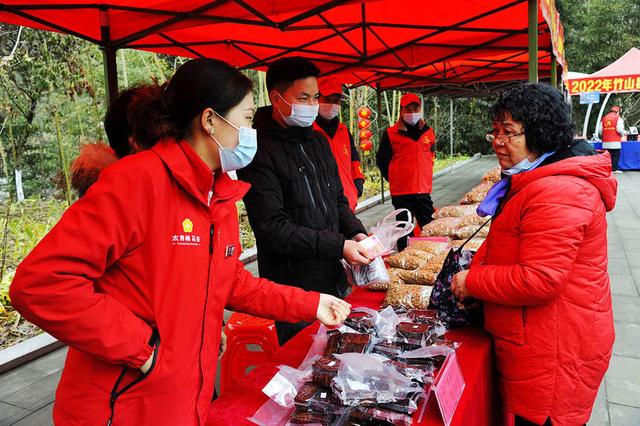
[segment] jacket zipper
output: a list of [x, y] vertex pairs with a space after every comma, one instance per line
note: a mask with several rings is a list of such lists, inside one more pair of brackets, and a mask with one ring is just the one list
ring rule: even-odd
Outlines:
[[[329, 213], [328, 212], [328, 209], [325, 202], [323, 197], [322, 196], [322, 192], [318, 179], [319, 178], [317, 170], [310, 158], [307, 155], [302, 145], [299, 145], [302, 153], [309, 163], [316, 177], [316, 185], [319, 191], [320, 198], [321, 204], [325, 214]], [[307, 180], [306, 175], [305, 173], [305, 177], [309, 191], [311, 192], [311, 190], [308, 179]], [[315, 208], [315, 203], [314, 206]]]
[[107, 426], [111, 426], [113, 423], [115, 411], [115, 405], [119, 397], [134, 386], [150, 375], [155, 368], [161, 343], [156, 331], [154, 331], [149, 345], [154, 347], [154, 351], [151, 365], [149, 369], [146, 373], [141, 373], [139, 377], [118, 391], [118, 387], [124, 378], [129, 368], [124, 366], [110, 394], [110, 416], [106, 424]]
[[299, 171], [303, 176], [306, 185], [307, 191], [309, 195], [314, 209], [316, 208], [316, 202], [315, 198], [311, 189], [311, 186], [308, 177], [306, 173], [306, 168], [303, 164], [300, 168], [299, 166]]

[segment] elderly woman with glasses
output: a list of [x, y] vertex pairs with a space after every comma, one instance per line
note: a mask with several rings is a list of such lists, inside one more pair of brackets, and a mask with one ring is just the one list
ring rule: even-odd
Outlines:
[[503, 92], [492, 109], [493, 132], [487, 135], [497, 156], [504, 177], [491, 190], [478, 208], [479, 215], [493, 215], [491, 230], [485, 242], [478, 251], [470, 268], [454, 276], [451, 288], [459, 300], [472, 297], [483, 301], [486, 330], [493, 335], [500, 389], [508, 412], [515, 414], [515, 425], [581, 425], [588, 421], [597, 392], [610, 360], [614, 338], [612, 310], [608, 272], [606, 213], [614, 208], [617, 184], [611, 173], [611, 164], [607, 153], [596, 153], [587, 142], [573, 141], [570, 108], [557, 90], [542, 84], [523, 84]]

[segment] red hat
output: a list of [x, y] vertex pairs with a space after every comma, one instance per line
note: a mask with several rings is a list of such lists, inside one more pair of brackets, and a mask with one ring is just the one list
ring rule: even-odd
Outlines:
[[610, 110], [610, 111], [619, 112], [620, 112], [620, 106], [612, 106]]
[[401, 98], [400, 104], [402, 108], [412, 103], [416, 103], [420, 104], [422, 102], [421, 101], [418, 95], [414, 93], [405, 93]]
[[323, 77], [318, 79], [318, 85], [319, 91], [322, 96], [329, 96], [334, 94], [338, 94], [343, 95], [342, 88], [342, 84], [335, 79], [331, 77]]

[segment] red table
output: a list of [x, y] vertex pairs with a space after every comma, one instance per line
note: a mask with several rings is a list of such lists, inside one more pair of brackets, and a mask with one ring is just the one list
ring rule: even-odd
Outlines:
[[[457, 356], [466, 385], [451, 425], [477, 426], [501, 424], [502, 419], [494, 384], [494, 373], [492, 347], [490, 336], [479, 328], [471, 327], [454, 330], [446, 334], [447, 338], [461, 343]], [[236, 426], [254, 424], [246, 419], [250, 417], [269, 399], [261, 391], [278, 370], [279, 365], [299, 366], [306, 356], [319, 325], [317, 321], [298, 334], [275, 353], [272, 360], [257, 367], [232, 389], [226, 392], [210, 405], [208, 425], [231, 425]], [[347, 299], [355, 307], [367, 307], [378, 310], [384, 298], [384, 293], [356, 289]], [[414, 425], [443, 425], [432, 397], [422, 422], [417, 423], [417, 412], [414, 416]]]

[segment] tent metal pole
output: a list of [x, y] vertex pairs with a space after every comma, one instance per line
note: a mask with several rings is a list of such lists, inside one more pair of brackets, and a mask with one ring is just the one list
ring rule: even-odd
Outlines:
[[528, 32], [529, 54], [529, 82], [538, 82], [538, 0], [528, 0]]
[[450, 139], [450, 156], [453, 157], [453, 100], [450, 96]]
[[589, 120], [593, 105], [593, 103], [589, 103], [585, 117], [583, 125], [582, 134], [587, 140], [590, 139], [588, 134], [587, 133]]
[[557, 66], [557, 62], [555, 54], [551, 51], [551, 68], [550, 72], [551, 80], [551, 84], [554, 88], [558, 89], [558, 81]]
[[108, 105], [112, 105], [118, 94], [117, 58], [116, 56], [117, 48], [114, 48], [111, 43], [109, 17], [107, 8], [100, 11], [101, 37], [101, 47], [103, 54], [103, 58], [105, 82], [106, 93]]
[[[382, 92], [380, 89], [380, 85], [376, 83], [377, 105], [377, 114], [376, 119], [378, 122], [378, 150], [379, 148], [380, 141], [382, 130]], [[384, 182], [384, 178], [380, 170], [380, 178], [381, 200], [381, 204], [385, 204]]]

